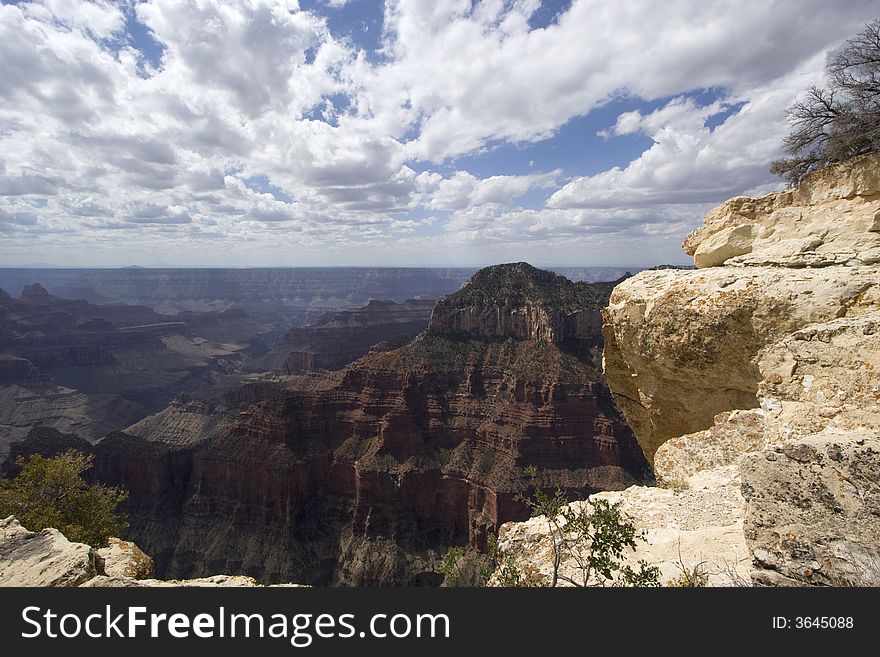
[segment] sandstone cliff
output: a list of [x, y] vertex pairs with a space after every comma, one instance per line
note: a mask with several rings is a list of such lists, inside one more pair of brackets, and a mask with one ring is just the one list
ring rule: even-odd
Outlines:
[[[632, 557], [656, 559], [666, 573], [675, 561], [669, 540], [680, 545], [690, 565], [705, 563], [711, 573], [728, 573], [727, 582], [737, 582], [746, 571], [757, 585], [877, 585], [880, 577], [880, 344], [877, 340], [880, 311], [880, 156], [871, 154], [810, 175], [798, 188], [755, 199], [734, 198], [708, 213], [704, 227], [688, 235], [684, 245], [698, 269], [645, 271], [615, 287], [604, 315], [604, 371], [613, 394], [664, 488], [633, 488], [613, 495], [648, 533], [649, 542]], [[501, 538], [527, 562], [535, 556], [522, 546], [542, 538], [540, 521], [531, 528], [502, 527]], [[681, 520], [681, 507], [702, 493], [704, 514], [692, 523]], [[661, 525], [672, 534], [659, 537], [650, 510], [663, 506]], [[744, 564], [735, 555], [747, 546], [750, 564]], [[733, 542], [717, 544], [719, 532]]]

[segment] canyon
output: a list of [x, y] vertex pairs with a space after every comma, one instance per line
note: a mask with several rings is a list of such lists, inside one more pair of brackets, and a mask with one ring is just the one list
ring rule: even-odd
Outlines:
[[332, 370], [339, 369], [369, 352], [372, 347], [389, 348], [402, 345], [427, 327], [434, 305], [434, 299], [409, 299], [401, 303], [388, 300], [373, 300], [363, 307], [358, 309], [325, 313], [314, 323], [301, 327], [291, 328], [274, 348], [249, 366], [252, 371], [277, 371], [288, 374], [319, 369]]
[[18, 298], [0, 293], [0, 454], [4, 454], [10, 442], [23, 436], [33, 426], [49, 426], [95, 440], [112, 431], [121, 429], [165, 407], [177, 394], [209, 388], [216, 379], [235, 371], [247, 358], [247, 352], [262, 340], [268, 329], [242, 311], [232, 310], [216, 313], [185, 312], [166, 316], [145, 307], [125, 304], [93, 304], [83, 300], [68, 300], [53, 296], [38, 283], [26, 284]]
[[[157, 575], [164, 578], [193, 578], [221, 572], [248, 575], [266, 583], [293, 581], [309, 584], [398, 585], [439, 584], [437, 562], [451, 545], [482, 549], [501, 523], [529, 515], [516, 495], [531, 484], [530, 465], [538, 469], [538, 486], [563, 488], [574, 496], [622, 488], [649, 477], [649, 467], [634, 437], [616, 409], [601, 375], [601, 311], [614, 284], [576, 283], [520, 262], [480, 270], [463, 288], [435, 305], [426, 329], [401, 346], [379, 345], [341, 370], [247, 375], [211, 398], [179, 395], [167, 408], [93, 444], [51, 428], [35, 429], [11, 447], [4, 469], [12, 475], [16, 456], [34, 452], [53, 453], [72, 447], [95, 455], [94, 478], [129, 489], [126, 509], [132, 524], [126, 535], [155, 559]], [[363, 320], [330, 316], [310, 332], [323, 332], [328, 324]], [[392, 306], [375, 304], [364, 309], [365, 316]]]

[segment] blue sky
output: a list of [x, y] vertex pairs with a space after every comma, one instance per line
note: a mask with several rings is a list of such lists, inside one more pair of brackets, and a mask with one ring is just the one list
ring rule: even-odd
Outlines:
[[875, 3], [861, 0], [734, 3], [718, 0], [635, 1], [441, 0], [244, 0], [240, 2], [149, 0], [44, 0], [0, 4], [0, 224], [0, 266], [49, 261], [59, 265], [295, 266], [300, 265], [479, 265], [515, 260], [558, 266], [647, 265], [688, 262], [679, 245], [712, 206], [735, 194], [763, 194], [779, 187], [766, 165], [779, 155], [786, 108], [809, 84], [820, 83], [826, 56], [874, 17]]

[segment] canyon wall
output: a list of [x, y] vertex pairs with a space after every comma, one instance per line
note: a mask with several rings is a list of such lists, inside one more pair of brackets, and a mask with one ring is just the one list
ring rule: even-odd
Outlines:
[[324, 313], [315, 323], [302, 327], [291, 328], [274, 348], [249, 366], [252, 371], [278, 371], [288, 374], [318, 369], [337, 370], [366, 354], [378, 343], [390, 342], [400, 346], [425, 329], [435, 303], [432, 299], [409, 299], [401, 303], [373, 300], [362, 308]]

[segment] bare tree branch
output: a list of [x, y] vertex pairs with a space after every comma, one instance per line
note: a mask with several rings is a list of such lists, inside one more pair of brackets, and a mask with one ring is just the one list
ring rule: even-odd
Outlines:
[[862, 154], [880, 151], [880, 20], [874, 20], [829, 59], [826, 69], [829, 81], [828, 88], [810, 87], [803, 99], [795, 102], [788, 110], [787, 117], [792, 129], [791, 133], [783, 139], [783, 148], [788, 157], [771, 163], [770, 170], [795, 185], [811, 172], [837, 162]]

